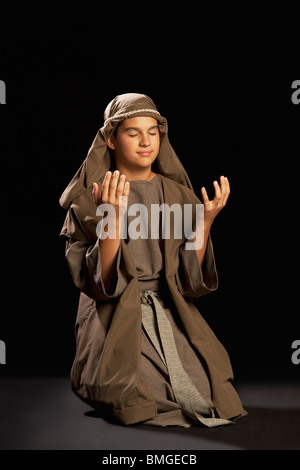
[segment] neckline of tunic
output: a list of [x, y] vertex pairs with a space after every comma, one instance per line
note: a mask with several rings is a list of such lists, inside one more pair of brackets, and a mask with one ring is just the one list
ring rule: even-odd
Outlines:
[[151, 183], [156, 180], [158, 179], [157, 174], [155, 174], [155, 176], [150, 180], [129, 180], [130, 185], [132, 185], [134, 183], [147, 183], [147, 184]]

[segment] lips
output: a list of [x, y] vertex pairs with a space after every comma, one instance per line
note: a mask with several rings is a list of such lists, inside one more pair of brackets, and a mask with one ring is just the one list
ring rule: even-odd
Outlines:
[[137, 152], [140, 156], [145, 157], [150, 156], [152, 152], [153, 151], [144, 151], [142, 152]]

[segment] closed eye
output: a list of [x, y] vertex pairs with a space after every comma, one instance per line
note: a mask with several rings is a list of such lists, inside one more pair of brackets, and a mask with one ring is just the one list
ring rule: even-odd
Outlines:
[[[148, 134], [151, 136], [156, 136], [157, 134], [157, 132], [149, 132]], [[138, 134], [128, 134], [129, 137], [133, 138], [138, 136]]]
[[[132, 138], [136, 137], [142, 132], [141, 129], [137, 128], [129, 127], [128, 128], [124, 130], [127, 131], [127, 135]], [[148, 134], [151, 136], [156, 136], [158, 131], [158, 127], [156, 126], [154, 126], [148, 129]]]

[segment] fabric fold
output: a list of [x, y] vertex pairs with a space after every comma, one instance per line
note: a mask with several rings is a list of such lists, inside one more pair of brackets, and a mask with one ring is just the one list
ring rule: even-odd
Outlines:
[[121, 295], [128, 283], [128, 279], [124, 270], [121, 266], [121, 245], [119, 248], [117, 255], [115, 277], [115, 282], [109, 291], [106, 291], [102, 278], [101, 269], [101, 264], [100, 247], [98, 241], [93, 245], [87, 245], [87, 243], [83, 241], [68, 241], [66, 245], [66, 256], [74, 283], [80, 290], [96, 300], [103, 301], [103, 300], [115, 298]]
[[142, 307], [142, 321], [148, 335], [162, 360], [166, 365], [168, 369], [171, 385], [177, 402], [183, 411], [191, 418], [197, 420], [204, 425], [208, 427], [214, 427], [223, 425], [232, 424], [232, 421], [218, 418], [216, 417], [214, 409], [207, 403], [201, 394], [197, 389], [184, 369], [180, 360], [176, 346], [171, 325], [162, 307], [156, 298], [157, 294], [151, 291], [141, 292], [140, 296]]
[[200, 266], [197, 255], [196, 250], [186, 250], [184, 245], [180, 247], [179, 254], [179, 266], [175, 276], [179, 291], [184, 296], [193, 298], [197, 298], [212, 292], [218, 288], [218, 277], [211, 239], [209, 236], [209, 238], [206, 251], [202, 266]]

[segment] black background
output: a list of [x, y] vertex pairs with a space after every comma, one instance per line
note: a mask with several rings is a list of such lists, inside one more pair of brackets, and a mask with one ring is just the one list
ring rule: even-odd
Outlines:
[[298, 160], [300, 107], [291, 102], [291, 83], [299, 77], [299, 61], [294, 40], [283, 33], [288, 25], [268, 16], [263, 19], [240, 14], [230, 23], [223, 18], [206, 17], [196, 10], [177, 11], [178, 19], [155, 11], [153, 17], [131, 7], [126, 22], [115, 5], [106, 11], [90, 10], [86, 16], [73, 9], [66, 18], [60, 12], [36, 11], [34, 19], [24, 18], [18, 8], [18, 16], [8, 16], [1, 32], [1, 58], [0, 79], [6, 82], [7, 104], [0, 107], [1, 203], [1, 299], [0, 338], [7, 346], [7, 365], [0, 368], [3, 374], [34, 374], [41, 375], [68, 373], [75, 352], [74, 329], [78, 293], [72, 282], [64, 256], [64, 241], [58, 236], [66, 213], [57, 203], [61, 193], [84, 159], [98, 129], [102, 126], [104, 108], [118, 94], [129, 92], [144, 93], [152, 97], [162, 115], [168, 118], [170, 141], [190, 176], [196, 193], [200, 196], [200, 189], [204, 184], [211, 192], [213, 180], [223, 174], [229, 177], [232, 191], [228, 204], [215, 221], [212, 232], [220, 283], [219, 291], [196, 301], [200, 311], [229, 352], [237, 379], [269, 378], [298, 380], [300, 367], [291, 363], [291, 343], [300, 336], [298, 293]]

